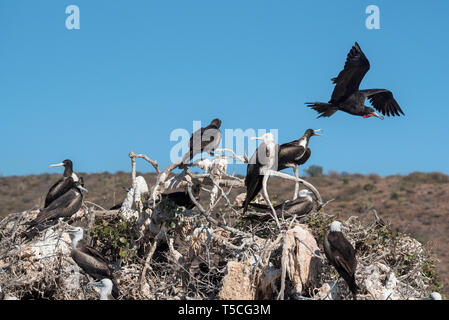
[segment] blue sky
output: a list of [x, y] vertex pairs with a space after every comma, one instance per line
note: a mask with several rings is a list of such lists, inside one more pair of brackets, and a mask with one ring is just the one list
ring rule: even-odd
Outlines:
[[[3, 176], [60, 172], [47, 166], [70, 157], [74, 162], [75, 170], [85, 172], [130, 171], [129, 150], [146, 154], [164, 166], [168, 165], [170, 149], [177, 143], [169, 140], [172, 129], [180, 128], [191, 130], [193, 119], [207, 123], [217, 116], [223, 121], [222, 128], [279, 129], [279, 143], [299, 138], [307, 128], [324, 128], [324, 136], [312, 138], [310, 164], [322, 165], [325, 171], [332, 170], [386, 175], [436, 171], [449, 172], [448, 124], [449, 110], [447, 103], [449, 61], [448, 57], [449, 1], [299, 1], [229, 0], [225, 1], [193, 0], [147, 1], [55, 0], [37, 1], [5, 0], [0, 2], [0, 172]], [[316, 113], [303, 105], [307, 101], [328, 101], [333, 89], [330, 78], [336, 76], [343, 66], [347, 53], [357, 40], [372, 64], [360, 88], [386, 88], [391, 90], [405, 113], [405, 118], [365, 119], [338, 112], [329, 119], [316, 119]], [[80, 8], [81, 30], [67, 30], [65, 8], [73, 4]], [[380, 9], [380, 30], [367, 30], [365, 7], [375, 3]], [[147, 164], [139, 161], [138, 170], [152, 170]], [[245, 165], [239, 165], [236, 172], [245, 173]]]

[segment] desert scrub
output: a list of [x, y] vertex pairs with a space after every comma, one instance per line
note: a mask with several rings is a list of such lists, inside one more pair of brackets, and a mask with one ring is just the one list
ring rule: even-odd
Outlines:
[[163, 220], [162, 227], [167, 231], [173, 231], [178, 228], [183, 228], [186, 223], [185, 214], [186, 210], [185, 207], [177, 206], [175, 202], [167, 198], [163, 198], [157, 207], [159, 211], [163, 212], [164, 222]]
[[129, 262], [136, 256], [137, 249], [135, 248], [134, 241], [138, 236], [135, 229], [136, 223], [136, 218], [132, 218], [127, 221], [121, 213], [111, 219], [96, 220], [91, 231], [91, 235], [94, 246], [100, 250], [105, 255], [109, 257], [111, 261], [115, 261], [121, 259], [123, 263], [127, 264]]
[[316, 239], [317, 243], [321, 244], [323, 243], [325, 234], [329, 229], [330, 224], [335, 220], [338, 219], [338, 215], [334, 216], [325, 214], [323, 210], [321, 210], [318, 212], [314, 211], [305, 216], [301, 217], [300, 222], [306, 224]]

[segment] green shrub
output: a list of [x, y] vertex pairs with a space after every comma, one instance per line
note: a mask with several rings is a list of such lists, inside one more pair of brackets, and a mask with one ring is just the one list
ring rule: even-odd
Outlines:
[[138, 236], [135, 229], [137, 219], [133, 218], [127, 220], [120, 214], [109, 220], [96, 220], [91, 231], [91, 235], [96, 247], [99, 248], [102, 253], [108, 256], [112, 262], [121, 258], [123, 263], [128, 263], [132, 258], [136, 257], [137, 250], [134, 245], [134, 241]]

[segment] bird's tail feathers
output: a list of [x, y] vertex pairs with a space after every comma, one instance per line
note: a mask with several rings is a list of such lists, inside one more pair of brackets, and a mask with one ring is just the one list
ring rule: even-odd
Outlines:
[[118, 285], [115, 279], [111, 279], [111, 280], [113, 284], [112, 293], [111, 293], [114, 298], [116, 299], [121, 295], [120, 291], [118, 287]]
[[353, 295], [355, 301], [356, 300], [357, 300], [356, 296], [359, 291], [360, 291], [360, 287], [357, 284], [355, 280], [355, 277], [353, 276], [348, 283], [349, 287], [350, 290]]
[[330, 103], [314, 102], [306, 102], [306, 106], [310, 107], [316, 111], [320, 114], [317, 118], [324, 117], [329, 117], [335, 113], [338, 109], [339, 108]]

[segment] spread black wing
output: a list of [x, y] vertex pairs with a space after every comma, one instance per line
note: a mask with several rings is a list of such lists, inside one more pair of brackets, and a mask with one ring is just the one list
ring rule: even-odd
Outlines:
[[359, 86], [363, 78], [369, 69], [370, 65], [368, 60], [362, 51], [360, 47], [357, 42], [356, 42], [349, 52], [343, 69], [336, 78], [333, 78], [332, 81], [336, 84], [330, 101], [329, 102], [337, 105], [342, 102], [346, 100], [350, 95], [359, 89]]
[[384, 115], [390, 116], [400, 116], [400, 112], [403, 116], [404, 113], [397, 102], [394, 98], [392, 92], [386, 89], [369, 89], [367, 90], [360, 90], [360, 92], [364, 94], [369, 100], [375, 109], [380, 112]]

